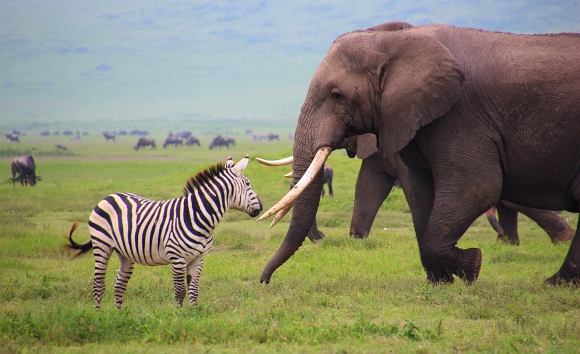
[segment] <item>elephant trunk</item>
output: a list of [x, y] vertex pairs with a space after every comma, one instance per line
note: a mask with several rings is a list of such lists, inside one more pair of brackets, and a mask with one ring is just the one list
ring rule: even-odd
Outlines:
[[[276, 252], [265, 267], [259, 281], [269, 283], [271, 277], [278, 267], [282, 265], [298, 250], [307, 236], [311, 226], [314, 221], [320, 199], [320, 191], [322, 187], [322, 173], [318, 173], [314, 179], [294, 201], [294, 208], [290, 226], [283, 242]], [[299, 151], [298, 154], [296, 150], [304, 150], [303, 145], [295, 142], [295, 149], [293, 165], [293, 170], [294, 182], [297, 183], [310, 165], [312, 158], [309, 151]]]

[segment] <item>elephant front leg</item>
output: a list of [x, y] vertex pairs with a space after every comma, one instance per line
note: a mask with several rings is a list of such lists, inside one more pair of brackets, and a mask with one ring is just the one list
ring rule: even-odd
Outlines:
[[198, 294], [199, 294], [198, 290], [200, 275], [202, 270], [203, 264], [203, 259], [201, 256], [192, 262], [187, 266], [187, 279], [186, 283], [188, 287], [188, 291], [189, 303], [193, 305], [197, 304]]
[[181, 308], [185, 295], [185, 288], [184, 283], [186, 271], [186, 265], [184, 259], [180, 258], [171, 260], [172, 268], [172, 272], [174, 285], [175, 299]]
[[[482, 251], [478, 248], [461, 249], [456, 246], [458, 241], [477, 218], [487, 210], [490, 202], [482, 201], [478, 203], [474, 200], [457, 198], [459, 203], [449, 203], [449, 200], [435, 202], [435, 206], [426, 231], [421, 249], [426, 264], [434, 265], [446, 274], [451, 273], [458, 276], [469, 284], [477, 280], [482, 265]], [[437, 278], [429, 280], [437, 282]]]
[[434, 182], [431, 174], [427, 173], [408, 170], [399, 176], [403, 190], [411, 211], [421, 259], [424, 268], [427, 275], [427, 279], [431, 284], [450, 283], [454, 283], [453, 275], [447, 267], [442, 267], [431, 259], [428, 252], [424, 248], [429, 219], [433, 209], [434, 199]]

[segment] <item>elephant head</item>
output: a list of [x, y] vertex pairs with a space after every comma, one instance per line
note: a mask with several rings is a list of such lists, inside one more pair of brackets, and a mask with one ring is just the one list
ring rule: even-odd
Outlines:
[[289, 229], [282, 244], [263, 270], [260, 281], [268, 283], [274, 271], [293, 255], [302, 244], [315, 217], [319, 202], [322, 179], [322, 174], [318, 173], [332, 150], [343, 147], [345, 137], [367, 133], [374, 133], [378, 139], [378, 149], [383, 156], [391, 156], [407, 145], [419, 128], [448, 112], [460, 96], [463, 76], [458, 64], [447, 48], [425, 31], [414, 28], [398, 31], [391, 31], [389, 26], [378, 26], [371, 30], [347, 33], [335, 40], [313, 77], [299, 117], [294, 140], [293, 159], [293, 176], [296, 187], [269, 211], [264, 214], [262, 218], [295, 206]]

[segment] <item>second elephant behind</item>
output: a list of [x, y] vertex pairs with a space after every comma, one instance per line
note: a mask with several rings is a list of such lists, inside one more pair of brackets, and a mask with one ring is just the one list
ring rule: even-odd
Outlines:
[[[363, 160], [356, 183], [354, 207], [350, 231], [350, 235], [356, 238], [366, 238], [370, 232], [373, 223], [380, 207], [390, 193], [397, 179], [400, 183], [406, 198], [410, 198], [407, 174], [407, 168], [400, 158], [398, 154], [388, 158], [384, 158], [377, 152], [375, 135], [366, 134], [362, 136], [347, 138], [344, 145], [350, 157], [356, 155]], [[496, 206], [499, 216], [499, 224], [504, 231], [499, 238], [511, 244], [520, 244], [517, 226], [518, 212], [526, 215], [546, 231], [553, 243], [563, 242], [572, 240], [575, 231], [561, 218], [553, 211], [525, 207], [504, 201], [500, 201]]]

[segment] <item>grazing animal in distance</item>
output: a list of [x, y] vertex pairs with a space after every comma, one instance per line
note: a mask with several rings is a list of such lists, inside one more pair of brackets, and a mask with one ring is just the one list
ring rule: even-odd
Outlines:
[[200, 146], [200, 141], [198, 137], [194, 136], [190, 136], [187, 140], [185, 144], [187, 146], [191, 146], [195, 144], [195, 145]]
[[143, 137], [139, 138], [135, 147], [133, 148], [137, 151], [141, 148], [143, 148], [147, 146], [150, 146], [151, 148], [156, 150], [156, 143], [154, 139], [149, 137]]
[[55, 147], [59, 150], [67, 151], [68, 150], [67, 147], [64, 146], [59, 144], [56, 144]]
[[184, 139], [187, 139], [192, 136], [192, 133], [189, 131], [184, 130], [173, 134], [180, 137]]
[[[332, 184], [333, 179], [333, 175], [334, 173], [332, 167], [326, 164], [325, 163], [323, 170], [323, 183], [321, 189], [321, 196], [323, 197], [325, 196], [325, 192], [324, 185], [327, 184], [329, 192], [329, 194], [332, 198], [334, 196]], [[295, 184], [296, 183], [292, 182], [291, 181], [290, 188], [293, 188]]]
[[211, 145], [210, 143], [209, 149], [212, 150], [216, 147], [220, 147], [224, 146], [228, 148], [229, 150], [229, 145], [231, 144], [235, 146], [235, 138], [219, 135], [213, 139]]
[[51, 133], [47, 130], [44, 130], [40, 132], [40, 136], [49, 136], [50, 134]]
[[279, 134], [277, 133], [269, 133], [267, 137], [268, 139], [268, 141], [277, 140], [279, 141], [280, 140], [279, 138]]
[[225, 163], [218, 163], [190, 178], [184, 188], [184, 196], [164, 201], [154, 201], [131, 193], [114, 193], [102, 200], [94, 209], [89, 219], [91, 239], [81, 245], [72, 241], [72, 235], [79, 223], [74, 223], [69, 233], [69, 243], [65, 247], [76, 252], [75, 258], [82, 255], [93, 249], [95, 260], [95, 269], [93, 285], [93, 293], [96, 303], [96, 309], [100, 308], [101, 300], [105, 290], [105, 276], [108, 262], [114, 250], [120, 258], [120, 264], [114, 287], [116, 308], [121, 307], [125, 291], [136, 263], [150, 266], [171, 264], [176, 302], [181, 306], [186, 294], [185, 279], [189, 297], [190, 304], [196, 304], [198, 296], [198, 284], [203, 264], [203, 257], [213, 246], [213, 231], [229, 208], [242, 211], [253, 217], [257, 216], [262, 209], [262, 204], [243, 173], [249, 161], [248, 154], [236, 164], [230, 157]]
[[[43, 176], [36, 176], [36, 166], [34, 158], [30, 155], [23, 156], [17, 157], [11, 162], [12, 177], [13, 187], [16, 181], [20, 181], [21, 185], [23, 186], [26, 184], [31, 186], [35, 186], [37, 181], [41, 180]], [[18, 172], [18, 177], [15, 176]]]
[[6, 134], [6, 139], [10, 141], [11, 142], [17, 142], [19, 143], [20, 141], [19, 136], [15, 134]]
[[108, 141], [109, 140], [113, 140], [115, 143], [115, 138], [116, 134], [113, 132], [107, 132], [109, 131], [101, 133], [106, 140], [107, 143]]
[[163, 145], [163, 148], [165, 148], [169, 145], [172, 145], [176, 147], [179, 146], [183, 146], [183, 140], [180, 136], [174, 135], [167, 137]]

